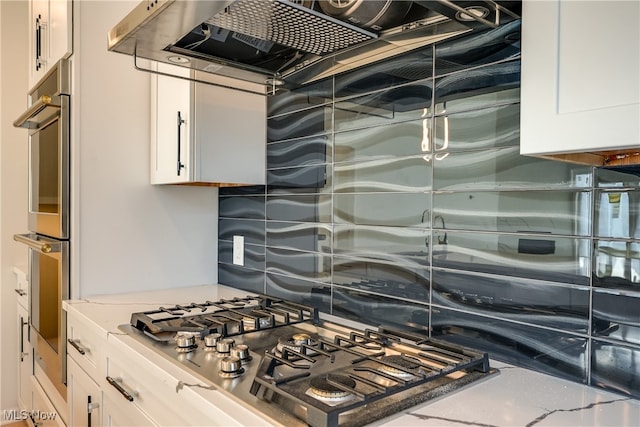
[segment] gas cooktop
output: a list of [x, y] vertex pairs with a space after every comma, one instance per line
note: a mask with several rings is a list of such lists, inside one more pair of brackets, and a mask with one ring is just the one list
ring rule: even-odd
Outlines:
[[333, 320], [321, 319], [315, 308], [264, 295], [161, 308], [155, 310], [132, 314], [130, 325], [121, 325], [120, 329], [213, 386], [225, 391], [234, 398], [252, 407], [273, 423], [287, 425], [336, 426], [363, 425], [393, 414], [487, 376], [497, 371], [490, 368], [488, 355], [411, 332], [382, 327], [375, 329], [350, 327]]

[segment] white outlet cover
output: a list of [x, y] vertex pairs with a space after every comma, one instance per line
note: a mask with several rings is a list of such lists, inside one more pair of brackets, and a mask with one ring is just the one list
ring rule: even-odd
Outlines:
[[243, 266], [244, 264], [244, 236], [233, 235], [233, 264]]

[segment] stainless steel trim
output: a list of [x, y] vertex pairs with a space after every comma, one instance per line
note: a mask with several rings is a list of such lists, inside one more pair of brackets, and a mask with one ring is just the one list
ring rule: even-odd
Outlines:
[[17, 234], [13, 236], [13, 239], [18, 242], [22, 243], [37, 251], [44, 253], [59, 252], [61, 251], [61, 242], [56, 240], [47, 238], [43, 236], [38, 235], [31, 233], [26, 234]]
[[[15, 127], [31, 129], [37, 129], [42, 127], [43, 123], [48, 122], [51, 117], [57, 114], [61, 107], [60, 98], [59, 96], [42, 95], [24, 113], [13, 122], [13, 126]], [[51, 109], [55, 110], [49, 114], [45, 115], [45, 119], [39, 119], [38, 116], [40, 116], [42, 112], [51, 111]]]

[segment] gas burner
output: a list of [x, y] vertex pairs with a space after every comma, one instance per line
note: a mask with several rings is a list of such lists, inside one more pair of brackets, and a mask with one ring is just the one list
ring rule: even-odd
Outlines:
[[236, 378], [242, 375], [246, 371], [241, 366], [241, 361], [238, 357], [232, 356], [228, 356], [221, 359], [220, 364], [220, 369], [219, 374], [222, 378], [226, 378], [231, 379]]
[[[356, 385], [356, 381], [346, 375], [336, 374], [328, 374], [312, 378], [309, 383], [310, 387], [308, 391], [309, 395], [319, 399], [336, 400], [343, 400], [353, 396], [352, 392], [344, 389], [355, 389]], [[333, 384], [339, 384], [341, 387]]]
[[278, 342], [273, 352], [278, 356], [282, 356], [282, 353], [285, 348], [291, 350], [295, 352], [300, 352], [303, 345], [311, 345], [314, 341], [311, 336], [305, 333], [297, 333], [290, 336], [278, 338]]
[[[420, 366], [418, 359], [404, 355], [391, 355], [381, 357], [380, 360], [383, 364], [380, 365], [379, 370], [386, 373], [399, 377], [408, 377], [413, 376], [418, 370]], [[384, 363], [392, 364], [398, 366], [399, 368], [385, 364]]]

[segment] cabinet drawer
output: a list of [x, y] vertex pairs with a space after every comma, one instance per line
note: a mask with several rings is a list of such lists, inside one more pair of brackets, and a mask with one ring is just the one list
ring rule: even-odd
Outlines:
[[102, 412], [103, 416], [102, 423], [103, 427], [135, 427], [139, 426], [143, 427], [159, 425], [154, 422], [143, 412], [135, 405], [123, 399], [117, 390], [104, 389], [103, 394], [103, 405]]
[[100, 383], [104, 376], [105, 368], [104, 368], [106, 341], [106, 333], [101, 329], [86, 319], [70, 311], [67, 317], [67, 352], [94, 381]]

